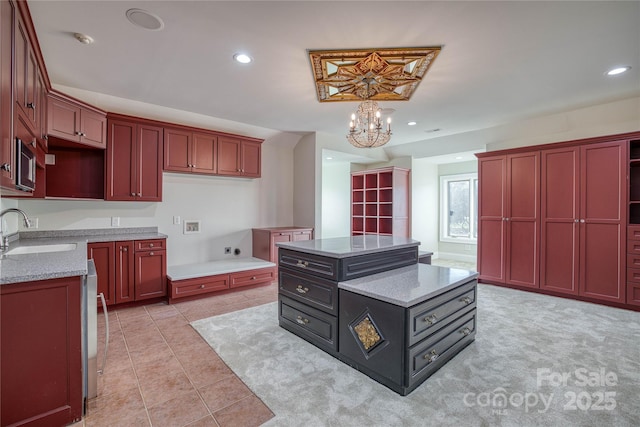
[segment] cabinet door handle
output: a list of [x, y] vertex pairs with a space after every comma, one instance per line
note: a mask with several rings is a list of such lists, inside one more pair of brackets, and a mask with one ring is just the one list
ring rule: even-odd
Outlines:
[[106, 302], [103, 292], [97, 295], [101, 302], [103, 310], [105, 323], [105, 340], [103, 358], [102, 365], [101, 369], [98, 370], [98, 374], [104, 374], [106, 363], [108, 350], [109, 336], [110, 335], [109, 330], [109, 320]]
[[575, 224], [576, 223], [579, 223], [579, 219], [574, 219]]
[[423, 320], [429, 324], [430, 325], [431, 325], [437, 322], [437, 317], [435, 314], [431, 314], [433, 315], [426, 316]]
[[124, 252], [127, 252], [128, 250], [128, 248], [127, 247], [123, 247], [120, 249]]
[[133, 197], [135, 197], [135, 193], [132, 192], [131, 195]]
[[137, 193], [137, 197], [142, 197], [141, 193]]
[[439, 356], [435, 350], [433, 350], [429, 353], [424, 355], [424, 359], [429, 361], [429, 363], [434, 362]]
[[250, 280], [256, 280], [256, 276], [252, 276]]
[[298, 285], [296, 289], [297, 292], [302, 294], [306, 294], [309, 290], [309, 288], [305, 287], [301, 286], [303, 285]]
[[204, 289], [205, 287], [205, 285], [203, 284], [199, 286], [200, 289]]
[[304, 325], [309, 323], [309, 320], [305, 318], [302, 318], [302, 316], [297, 316], [296, 321], [298, 323]]
[[26, 107], [30, 109], [34, 109], [35, 110], [36, 106], [35, 108], [35, 103], [31, 102], [30, 102], [26, 104]]
[[154, 247], [154, 245], [155, 244], [151, 243], [150, 242], [149, 247]]
[[5, 163], [0, 166], [0, 169], [4, 171], [11, 172], [11, 165], [9, 163]]
[[465, 303], [467, 305], [471, 303], [472, 302], [471, 298], [467, 297], [463, 297], [465, 298], [460, 299], [460, 301]]
[[154, 256], [154, 252], [150, 252], [150, 256]]
[[580, 223], [585, 223], [585, 219], [580, 219]]

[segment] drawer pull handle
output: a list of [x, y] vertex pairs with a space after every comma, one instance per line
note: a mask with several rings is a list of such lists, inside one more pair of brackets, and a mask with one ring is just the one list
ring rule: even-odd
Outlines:
[[460, 299], [460, 301], [465, 303], [467, 305], [471, 303], [472, 301], [472, 299], [468, 297], [463, 297], [465, 298]]
[[424, 319], [425, 323], [426, 322], [430, 325], [431, 325], [437, 322], [437, 317], [435, 314], [431, 314], [433, 315], [427, 316]]
[[439, 356], [434, 349], [429, 353], [424, 355], [424, 359], [429, 361], [427, 362], [431, 363], [434, 362]]
[[304, 261], [298, 260], [296, 265], [297, 267], [306, 268], [308, 266], [308, 262], [306, 261]]
[[471, 332], [470, 328], [466, 327], [459, 332], [461, 333], [465, 336], [467, 336], [471, 334]]
[[308, 292], [309, 290], [310, 289], [306, 287], [305, 286], [304, 289], [302, 285], [298, 285], [296, 289], [296, 291], [302, 294], [304, 294]]
[[154, 252], [150, 252], [150, 256], [154, 256]]
[[256, 276], [252, 276], [250, 280], [256, 280]]
[[154, 247], [154, 245], [155, 244], [151, 243], [150, 242], [149, 247]]
[[302, 316], [297, 316], [296, 321], [298, 323], [304, 325], [309, 323], [309, 320], [305, 318], [302, 318]]
[[202, 283], [199, 287], [200, 289], [204, 289], [205, 287], [204, 283], [203, 285]]

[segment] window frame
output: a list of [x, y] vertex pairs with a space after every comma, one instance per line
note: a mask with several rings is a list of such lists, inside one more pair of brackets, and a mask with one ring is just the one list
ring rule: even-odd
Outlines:
[[[475, 230], [479, 225], [479, 221], [477, 217], [476, 206], [477, 201], [475, 200], [476, 196], [474, 189], [474, 182], [478, 182], [478, 172], [448, 175], [442, 175], [439, 177], [440, 181], [440, 188], [439, 186], [440, 197], [439, 216], [440, 214], [439, 229], [439, 238], [441, 242], [445, 242], [467, 244], [477, 244], [477, 237], [473, 238], [474, 232], [477, 236], [477, 230]], [[469, 218], [476, 218], [475, 222], [470, 220], [470, 233], [472, 237], [455, 237], [447, 235], [448, 225], [448, 183], [452, 181], [465, 181], [469, 181], [470, 187], [470, 214]]]

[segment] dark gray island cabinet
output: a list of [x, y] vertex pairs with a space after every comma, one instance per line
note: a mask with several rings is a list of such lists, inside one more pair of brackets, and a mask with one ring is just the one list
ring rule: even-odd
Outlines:
[[418, 242], [410, 239], [387, 236], [355, 236], [347, 238], [325, 239], [279, 245], [279, 325], [400, 394], [405, 396], [475, 339], [476, 330], [476, 302], [477, 272], [418, 264]]

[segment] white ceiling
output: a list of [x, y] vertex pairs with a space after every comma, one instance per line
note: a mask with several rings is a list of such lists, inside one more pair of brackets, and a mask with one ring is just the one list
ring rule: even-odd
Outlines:
[[[640, 95], [640, 1], [497, 2], [301, 1], [84, 1], [30, 0], [29, 5], [50, 79], [52, 83], [207, 115], [270, 129], [293, 132], [319, 131], [344, 137], [355, 103], [322, 103], [317, 102], [307, 49], [433, 46], [442, 46], [442, 51], [410, 101], [381, 103], [381, 108], [394, 108], [392, 146], [500, 125], [542, 115]], [[162, 31], [149, 31], [133, 26], [124, 15], [129, 8], [141, 8], [159, 15], [166, 25]], [[617, 77], [605, 77], [604, 72], [615, 65], [631, 65], [633, 70]], [[248, 52], [255, 60], [248, 66], [232, 61], [235, 52]], [[82, 45], [71, 36], [75, 32], [85, 33], [96, 39], [93, 45]], [[405, 124], [415, 119], [417, 127]], [[438, 127], [441, 132], [427, 132]]]

